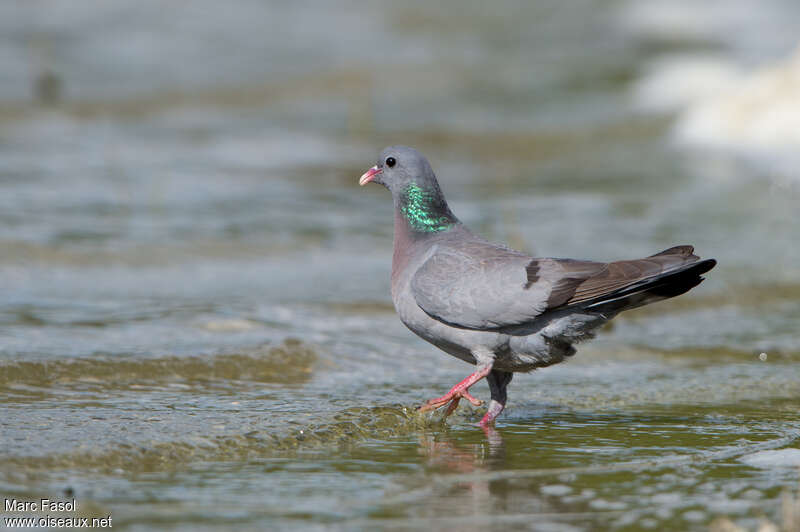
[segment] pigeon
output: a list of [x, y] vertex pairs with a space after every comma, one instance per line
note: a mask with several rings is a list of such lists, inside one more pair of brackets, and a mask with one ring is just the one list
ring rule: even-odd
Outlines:
[[478, 407], [483, 403], [468, 392], [471, 386], [485, 377], [491, 390], [488, 410], [479, 423], [485, 430], [506, 407], [508, 385], [516, 372], [527, 372], [561, 362], [575, 354], [574, 344], [594, 337], [597, 329], [621, 312], [685, 293], [705, 279], [700, 276], [717, 265], [714, 259], [701, 260], [690, 245], [675, 246], [646, 258], [608, 262], [554, 258], [536, 258], [502, 244], [492, 243], [470, 231], [451, 211], [428, 160], [414, 148], [393, 145], [381, 151], [377, 164], [362, 175], [358, 184], [379, 183], [391, 192], [394, 205], [394, 234], [391, 288], [393, 304], [402, 322], [418, 336], [451, 355], [476, 366], [476, 370], [444, 395], [426, 402], [418, 410], [430, 411], [447, 405], [444, 418], [455, 410], [463, 398]]

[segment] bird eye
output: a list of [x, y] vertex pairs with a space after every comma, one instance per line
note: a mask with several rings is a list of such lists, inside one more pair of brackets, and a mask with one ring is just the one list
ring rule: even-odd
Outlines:
[[386, 165], [390, 168], [394, 167], [396, 163], [396, 159], [393, 157], [388, 157], [385, 162]]

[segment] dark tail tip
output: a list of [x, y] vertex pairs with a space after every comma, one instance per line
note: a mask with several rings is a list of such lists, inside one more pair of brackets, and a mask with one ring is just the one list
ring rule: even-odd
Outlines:
[[604, 312], [610, 312], [614, 313], [648, 304], [660, 300], [678, 296], [690, 290], [700, 284], [705, 279], [701, 275], [712, 269], [716, 264], [716, 259], [706, 259], [687, 265], [681, 270], [666, 274], [630, 290], [626, 294], [624, 290], [615, 297], [590, 305], [591, 308]]
[[714, 258], [710, 259], [705, 259], [695, 264], [697, 265], [689, 270], [698, 275], [701, 275], [709, 271], [716, 266], [717, 262]]

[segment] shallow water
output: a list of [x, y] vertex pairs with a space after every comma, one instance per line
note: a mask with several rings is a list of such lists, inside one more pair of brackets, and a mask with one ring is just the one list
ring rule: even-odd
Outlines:
[[[202, 2], [165, 12], [161, 2], [10, 3], [0, 8], [0, 285], [0, 493], [17, 499], [76, 498], [79, 516], [113, 516], [114, 527], [133, 530], [278, 529], [539, 529], [704, 529], [721, 516], [753, 529], [762, 517], [781, 522], [781, 494], [798, 486], [800, 261], [797, 176], [724, 153], [689, 151], [668, 142], [673, 116], [637, 112], [631, 85], [661, 54], [715, 51], [743, 61], [768, 61], [792, 48], [799, 9], [791, 2], [760, 3], [758, 23], [731, 15], [701, 39], [677, 22], [627, 2], [473, 4], [309, 6]], [[542, 255], [608, 259], [642, 256], [685, 242], [720, 261], [705, 283], [686, 296], [623, 315], [567, 363], [513, 379], [508, 410], [487, 435], [474, 426], [482, 409], [462, 407], [445, 425], [413, 408], [463, 378], [471, 368], [415, 338], [395, 317], [389, 294], [392, 226], [388, 193], [378, 187], [358, 188], [357, 179], [385, 144], [412, 144], [429, 155], [456, 214], [484, 235]], [[47, 105], [30, 97], [33, 80], [47, 70], [61, 79], [60, 101]], [[739, 12], [720, 2], [716, 14]], [[474, 394], [485, 399], [489, 391], [480, 383]]]

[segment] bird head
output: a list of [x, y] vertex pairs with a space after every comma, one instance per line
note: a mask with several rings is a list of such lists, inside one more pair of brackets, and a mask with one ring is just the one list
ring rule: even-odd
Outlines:
[[406, 189], [408, 185], [413, 183], [425, 188], [429, 186], [435, 186], [436, 178], [426, 158], [415, 149], [403, 146], [392, 146], [384, 149], [380, 154], [376, 165], [371, 168], [360, 177], [359, 184], [362, 186], [372, 182], [383, 185], [393, 193]]

